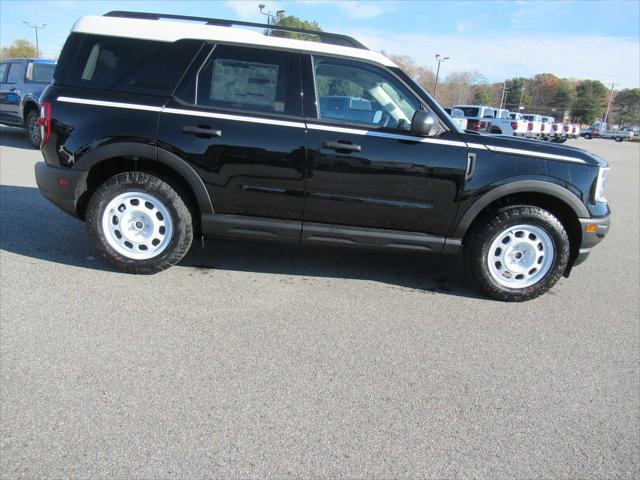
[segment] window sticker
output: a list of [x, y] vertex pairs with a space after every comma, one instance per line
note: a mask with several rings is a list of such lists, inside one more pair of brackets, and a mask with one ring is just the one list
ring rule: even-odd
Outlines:
[[226, 59], [215, 59], [210, 92], [210, 99], [214, 101], [258, 105], [274, 109], [278, 105], [275, 105], [278, 73], [278, 65]]

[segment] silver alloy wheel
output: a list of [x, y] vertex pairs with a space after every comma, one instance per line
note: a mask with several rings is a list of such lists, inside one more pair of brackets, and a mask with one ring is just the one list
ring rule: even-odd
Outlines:
[[553, 265], [555, 256], [555, 245], [549, 234], [543, 228], [533, 225], [523, 224], [507, 228], [495, 237], [488, 252], [487, 260], [489, 271], [493, 279], [500, 285], [507, 288], [519, 289], [533, 285], [545, 277]]
[[33, 115], [29, 117], [27, 128], [31, 139], [34, 144], [40, 144], [42, 136], [41, 135], [41, 127], [37, 124], [38, 120], [37, 117]]
[[142, 192], [126, 192], [117, 196], [109, 202], [102, 216], [102, 227], [104, 235], [110, 246], [124, 256], [132, 259], [141, 260], [153, 258], [165, 250], [171, 240], [173, 232], [173, 225], [171, 215], [163, 203], [153, 196]]

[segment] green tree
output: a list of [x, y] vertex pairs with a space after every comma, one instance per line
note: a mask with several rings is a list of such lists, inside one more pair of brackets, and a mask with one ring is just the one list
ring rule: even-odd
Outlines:
[[477, 87], [473, 98], [473, 103], [481, 105], [492, 105], [493, 101], [493, 94], [491, 90], [488, 86], [484, 85]]
[[10, 45], [6, 47], [2, 47], [0, 51], [0, 59], [15, 58], [23, 58], [38, 57], [37, 53], [36, 48], [32, 43], [27, 40], [23, 39], [16, 40]]
[[526, 90], [528, 79], [523, 77], [518, 77], [507, 81], [506, 86], [507, 90], [505, 98], [504, 108], [514, 111], [518, 111], [519, 106], [531, 105], [532, 102], [532, 98]]
[[[292, 15], [279, 15], [274, 23], [274, 25], [285, 27], [316, 31], [322, 32], [322, 29], [316, 21], [310, 21], [304, 20]], [[297, 39], [311, 41], [319, 41], [318, 35], [309, 34], [305, 34], [275, 30], [271, 30], [270, 33], [271, 36]]]
[[583, 123], [592, 124], [597, 117], [603, 114], [605, 106], [605, 100], [607, 93], [607, 89], [604, 84], [597, 80], [582, 80], [576, 87], [576, 98], [572, 108], [572, 114], [573, 118]]
[[613, 100], [612, 105], [615, 111], [615, 117], [617, 122], [623, 125], [640, 124], [640, 88], [634, 88], [632, 89], [624, 89], [617, 93]]

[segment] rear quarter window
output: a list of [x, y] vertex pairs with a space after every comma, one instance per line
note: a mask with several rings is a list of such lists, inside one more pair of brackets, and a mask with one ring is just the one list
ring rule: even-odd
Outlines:
[[[72, 63], [71, 68], [66, 65], [59, 66], [55, 73], [55, 83], [77, 87], [122, 92], [165, 96], [170, 95], [202, 44], [199, 40], [183, 40], [171, 43], [145, 40], [89, 35], [84, 35], [80, 41], [69, 38], [58, 63]], [[72, 51], [65, 51], [75, 47], [75, 56]]]

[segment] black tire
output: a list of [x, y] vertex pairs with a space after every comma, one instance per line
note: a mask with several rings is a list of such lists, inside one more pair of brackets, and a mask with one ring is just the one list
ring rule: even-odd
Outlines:
[[588, 134], [585, 134], [584, 138], [589, 140], [592, 139], [592, 135], [590, 133], [586, 133]]
[[[126, 273], [141, 274], [153, 274], [166, 269], [178, 263], [188, 251], [193, 239], [193, 224], [191, 212], [176, 189], [159, 177], [145, 172], [124, 172], [107, 179], [93, 194], [88, 204], [85, 219], [88, 236], [100, 254], [119, 270]], [[128, 192], [141, 192], [152, 196], [160, 201], [171, 217], [172, 227], [172, 234], [165, 248], [154, 257], [146, 259], [137, 259], [128, 257], [115, 250], [107, 239], [102, 224], [102, 220], [104, 212], [110, 202], [119, 195]]]
[[621, 137], [616, 137], [615, 139], [615, 143], [616, 142], [618, 143], [623, 142], [623, 138]]
[[[499, 210], [485, 217], [478, 223], [465, 242], [465, 260], [470, 270], [473, 281], [483, 293], [497, 300], [515, 302], [530, 300], [543, 294], [553, 287], [565, 271], [569, 260], [570, 252], [570, 245], [568, 235], [562, 223], [551, 213], [541, 208], [533, 206], [510, 206]], [[491, 245], [498, 236], [510, 227], [523, 224], [532, 225], [541, 229], [549, 236], [553, 243], [555, 252], [553, 260], [547, 273], [532, 285], [524, 288], [508, 288], [498, 283], [491, 275], [488, 263]]]
[[31, 110], [27, 115], [25, 122], [26, 131], [28, 140], [30, 144], [34, 147], [38, 149], [40, 148], [41, 140], [41, 128], [37, 122], [39, 115], [35, 110]]

